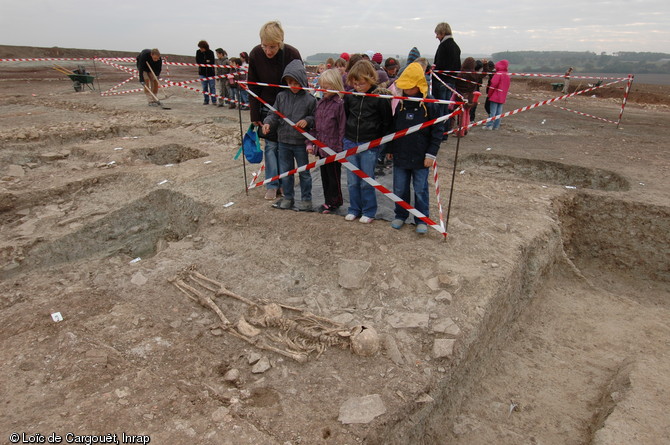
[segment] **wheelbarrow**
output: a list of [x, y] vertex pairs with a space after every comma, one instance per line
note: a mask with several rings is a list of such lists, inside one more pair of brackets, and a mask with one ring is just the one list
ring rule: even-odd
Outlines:
[[74, 89], [78, 92], [82, 91], [85, 86], [94, 91], [94, 83], [95, 77], [91, 75], [85, 69], [82, 65], [79, 65], [77, 69], [73, 71], [56, 64], [52, 68], [68, 76], [73, 82]]
[[94, 81], [95, 77], [91, 75], [87, 74], [68, 74], [68, 76], [73, 82], [73, 86], [75, 91], [79, 92], [83, 90], [86, 85], [90, 90], [95, 91], [94, 85]]

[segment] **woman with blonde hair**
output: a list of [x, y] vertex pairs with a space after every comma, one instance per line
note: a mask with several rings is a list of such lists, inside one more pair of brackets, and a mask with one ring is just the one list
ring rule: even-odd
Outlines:
[[[283, 78], [284, 69], [293, 60], [303, 60], [298, 50], [290, 45], [284, 43], [284, 32], [279, 21], [269, 21], [262, 26], [259, 33], [261, 43], [253, 48], [249, 55], [249, 62], [248, 81], [271, 84], [280, 84], [285, 85]], [[265, 141], [264, 159], [265, 163], [266, 179], [277, 176], [279, 172], [278, 144], [276, 131], [272, 131], [266, 135], [262, 135]], [[253, 123], [260, 127], [263, 121], [269, 112], [256, 98], [250, 97], [250, 118]], [[255, 85], [249, 85], [250, 90], [269, 104], [273, 104], [280, 89], [276, 87]], [[279, 186], [279, 180], [267, 184], [265, 199], [273, 200], [277, 197]]]

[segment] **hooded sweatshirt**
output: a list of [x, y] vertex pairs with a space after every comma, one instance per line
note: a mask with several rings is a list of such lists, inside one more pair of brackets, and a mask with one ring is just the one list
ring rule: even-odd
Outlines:
[[490, 85], [491, 89], [488, 98], [493, 102], [504, 104], [509, 90], [511, 81], [508, 72], [509, 61], [503, 59], [495, 63], [496, 73], [491, 80]]
[[[314, 124], [314, 119], [316, 104], [316, 98], [308, 92], [303, 89], [294, 94], [290, 89], [284, 89], [277, 95], [274, 107], [294, 123], [304, 119], [308, 124], [305, 130], [309, 130]], [[274, 113], [270, 113], [263, 122], [265, 124], [270, 124], [271, 128], [277, 128], [278, 142], [287, 144], [298, 145], [304, 144], [305, 138], [300, 132], [296, 130]], [[295, 80], [304, 88], [308, 88], [308, 83], [305, 69], [302, 61], [295, 59], [290, 62], [286, 67], [283, 74], [282, 79], [289, 77]]]

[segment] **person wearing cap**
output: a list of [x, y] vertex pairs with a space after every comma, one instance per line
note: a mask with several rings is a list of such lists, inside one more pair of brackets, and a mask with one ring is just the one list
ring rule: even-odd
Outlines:
[[399, 65], [398, 61], [394, 58], [388, 57], [384, 63], [384, 69], [389, 79], [389, 84], [395, 81], [398, 75]]
[[[388, 144], [388, 157], [393, 159], [393, 193], [409, 204], [411, 197], [410, 190], [414, 188], [414, 199], [413, 206], [425, 216], [429, 217], [429, 196], [428, 181], [429, 169], [433, 164], [438, 153], [445, 125], [441, 122], [397, 139]], [[394, 116], [395, 131], [400, 131], [439, 117], [441, 113], [437, 104], [420, 101], [402, 100], [399, 104]], [[433, 98], [428, 93], [428, 86], [424, 73], [424, 67], [418, 63], [409, 64], [394, 84], [402, 90], [404, 96], [415, 98]], [[395, 217], [391, 223], [391, 227], [398, 230], [404, 225], [410, 212], [396, 203], [395, 208]], [[427, 224], [415, 216], [416, 234], [427, 234]]]

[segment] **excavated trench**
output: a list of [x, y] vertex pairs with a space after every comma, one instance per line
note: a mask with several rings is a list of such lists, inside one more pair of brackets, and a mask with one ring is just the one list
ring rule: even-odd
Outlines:
[[160, 247], [161, 243], [177, 241], [196, 231], [204, 217], [211, 209], [207, 206], [177, 192], [161, 189], [152, 192], [141, 198], [76, 231], [53, 241], [36, 245], [28, 251], [23, 262], [6, 265], [0, 272], [0, 279], [33, 269], [57, 265], [89, 258], [102, 258], [121, 253], [133, 258], [147, 258], [155, 255]]
[[[498, 388], [500, 392], [517, 375], [499, 375], [505, 358], [518, 353], [509, 368], [513, 370], [528, 349], [514, 348], [522, 341], [512, 333], [524, 332], [527, 326], [519, 323], [532, 324], [537, 315], [548, 312], [558, 317], [548, 305], [559, 295], [583, 292], [585, 278], [578, 268], [584, 265], [594, 277], [607, 269], [609, 276], [617, 276], [618, 270], [661, 289], [666, 299], [660, 302], [666, 308], [670, 307], [667, 290], [670, 279], [670, 208], [645, 204], [612, 197], [600, 192], [583, 192], [568, 194], [554, 203], [558, 210], [559, 220], [522, 249], [510, 274], [499, 283], [497, 293], [490, 298], [486, 313], [476, 329], [464, 341], [463, 352], [455, 358], [451, 372], [430, 394], [436, 402], [412, 407], [406, 412], [389, 421], [368, 437], [368, 442], [378, 444], [489, 443], [491, 431], [499, 429], [509, 434], [509, 416], [507, 412], [492, 420], [482, 420], [469, 403], [479, 388]], [[584, 408], [583, 418], [577, 419], [573, 430], [563, 425], [554, 437], [569, 438], [569, 443], [590, 443], [617, 405], [609, 394], [627, 389], [627, 375], [631, 365], [622, 351], [595, 376], [591, 376], [583, 388], [562, 386], [550, 381], [539, 392], [556, 393], [563, 397], [589, 389], [595, 392]], [[538, 360], [534, 366], [541, 367], [543, 352], [553, 357], [572, 347], [559, 344], [549, 344], [528, 361]], [[518, 437], [542, 437], [548, 433], [536, 424], [537, 431], [524, 431], [514, 439], [502, 440], [498, 443], [517, 443]], [[594, 290], [595, 300], [612, 298], [609, 289]], [[568, 329], [575, 320], [568, 322], [558, 319], [558, 330]], [[589, 368], [593, 357], [586, 357], [581, 365], [576, 363], [571, 366]], [[591, 327], [592, 314], [576, 321]], [[480, 427], [469, 425], [463, 419], [470, 419]], [[518, 386], [524, 390], [526, 383], [522, 380]], [[529, 393], [518, 397], [533, 398]], [[597, 391], [589, 386], [598, 384]], [[544, 285], [550, 281], [554, 287]], [[568, 366], [566, 373], [573, 373]], [[615, 305], [618, 297], [611, 300]]]
[[549, 184], [607, 191], [627, 191], [631, 188], [629, 181], [621, 175], [611, 171], [595, 168], [589, 168], [556, 162], [494, 154], [473, 154], [465, 157], [458, 163], [462, 169], [475, 168], [489, 175], [509, 179], [521, 179]]
[[132, 152], [139, 158], [153, 163], [157, 165], [176, 164], [190, 160], [208, 156], [208, 153], [196, 149], [173, 143], [158, 147], [150, 147], [137, 149], [133, 149]]

